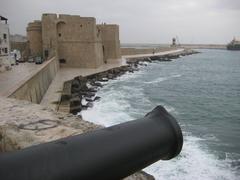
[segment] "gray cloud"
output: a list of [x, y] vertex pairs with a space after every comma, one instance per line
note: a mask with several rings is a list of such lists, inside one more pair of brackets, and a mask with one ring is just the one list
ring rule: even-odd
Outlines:
[[232, 10], [240, 10], [240, 1], [238, 0], [217, 0], [215, 3], [215, 8], [227, 9]]
[[98, 23], [104, 22], [111, 23], [116, 23], [120, 25], [120, 37], [122, 42], [159, 43], [169, 43], [172, 37], [177, 35], [182, 43], [227, 43], [234, 36], [240, 36], [240, 25], [238, 17], [240, 17], [240, 0], [234, 0], [167, 0], [122, 0], [120, 1], [108, 0], [35, 0], [1, 0], [0, 13], [1, 14], [9, 19], [11, 33], [16, 33], [25, 34], [25, 30], [27, 23], [35, 19], [40, 19], [42, 13], [48, 13], [77, 14], [83, 16], [91, 16], [96, 17]]

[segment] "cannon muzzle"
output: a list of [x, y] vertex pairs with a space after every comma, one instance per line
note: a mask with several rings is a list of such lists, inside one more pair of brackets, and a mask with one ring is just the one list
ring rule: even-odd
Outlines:
[[159, 160], [168, 160], [176, 156], [180, 153], [182, 147], [183, 141], [182, 133], [180, 128], [174, 117], [169, 114], [162, 106], [158, 106], [143, 118], [142, 118], [117, 125], [93, 131], [88, 133], [72, 136], [47, 143], [34, 146], [13, 152], [3, 153], [0, 154], [0, 179], [3, 180], [87, 180], [95, 180], [120, 179], [128, 176], [142, 169]]

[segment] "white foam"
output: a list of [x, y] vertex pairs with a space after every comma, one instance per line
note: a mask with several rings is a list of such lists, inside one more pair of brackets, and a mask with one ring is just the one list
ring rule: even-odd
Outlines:
[[175, 75], [164, 77], [159, 77], [156, 79], [152, 81], [148, 81], [144, 83], [148, 84], [153, 84], [168, 80], [174, 78], [178, 78], [182, 76], [183, 75], [178, 74], [176, 75]]
[[177, 110], [176, 112], [176, 110], [173, 106], [167, 105], [165, 105], [163, 104], [164, 107], [168, 112], [176, 114], [179, 114]]
[[86, 105], [88, 102], [83, 98], [81, 102], [82, 105]]
[[[233, 180], [237, 179], [236, 171], [230, 165], [231, 160], [228, 155], [225, 159], [221, 160], [208, 150], [207, 146], [203, 145], [206, 139], [214, 139], [214, 136], [207, 136], [202, 139], [185, 132], [184, 135], [184, 145], [181, 154], [177, 157], [169, 161], [159, 161], [143, 170], [153, 175], [158, 180], [174, 180], [178, 179], [183, 180], [192, 180], [190, 179], [199, 180]], [[135, 119], [130, 114], [130, 109], [132, 109], [129, 102], [129, 99], [136, 98], [139, 104], [151, 104], [147, 97], [143, 95], [142, 89], [125, 86], [118, 87], [117, 82], [129, 80], [143, 74], [143, 72], [139, 71], [133, 74], [128, 73], [118, 78], [119, 81], [112, 80], [99, 91], [96, 95], [101, 97], [100, 101], [94, 103], [94, 107], [81, 113], [84, 119], [106, 126], [110, 126], [130, 120]], [[163, 106], [170, 112], [178, 113], [174, 107], [167, 104]], [[176, 78], [181, 77], [181, 74], [169, 76], [172, 78]], [[160, 82], [161, 78], [157, 80]]]
[[164, 179], [173, 180], [177, 179], [182, 180], [187, 180], [191, 179], [198, 180], [224, 180], [226, 179], [233, 180], [237, 179], [237, 177], [233, 170], [229, 166], [229, 162], [228, 164], [229, 159], [220, 160], [202, 147], [200, 142], [205, 140], [189, 135], [184, 136], [184, 145], [181, 154], [176, 158], [169, 161], [159, 161], [143, 170], [153, 175], [158, 180], [166, 180]]

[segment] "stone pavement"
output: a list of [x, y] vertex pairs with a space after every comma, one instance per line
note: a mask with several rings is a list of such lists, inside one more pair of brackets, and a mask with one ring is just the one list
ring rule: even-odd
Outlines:
[[19, 63], [19, 65], [12, 66], [12, 70], [3, 72], [4, 73], [0, 73], [0, 96], [7, 97], [10, 95], [17, 89], [36, 72], [45, 64], [37, 65], [35, 63], [31, 63], [25, 62], [27, 63]]

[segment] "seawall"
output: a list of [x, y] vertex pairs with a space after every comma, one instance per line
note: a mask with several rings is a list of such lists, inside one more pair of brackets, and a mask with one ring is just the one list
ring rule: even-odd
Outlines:
[[181, 47], [185, 48], [196, 49], [222, 49], [222, 50], [226, 49], [226, 45], [222, 44], [181, 44]]
[[164, 52], [154, 53], [156, 54], [133, 55], [125, 56], [126, 58], [127, 64], [112, 68], [107, 69], [104, 71], [97, 72], [89, 74], [83, 74], [76, 76], [70, 80], [64, 82], [63, 87], [61, 91], [61, 98], [59, 98], [60, 102], [58, 102], [58, 110], [64, 112], [70, 113], [77, 114], [83, 110], [93, 107], [94, 101], [98, 101], [101, 97], [96, 96], [96, 92], [103, 86], [101, 82], [105, 83], [109, 80], [115, 79], [120, 76], [128, 72], [132, 73], [139, 70], [138, 67], [140, 65], [147, 65], [143, 62], [165, 61], [171, 61], [180, 57], [197, 53], [196, 51], [190, 50], [178, 49], [180, 50], [175, 50]]
[[166, 47], [160, 47], [158, 48], [121, 48], [121, 54], [122, 56], [131, 55], [147, 54], [158, 53], [160, 52], [173, 50], [176, 48]]
[[29, 77], [18, 87], [16, 88], [14, 92], [10, 95], [7, 97], [15, 98], [21, 100], [25, 100], [29, 101], [33, 103], [40, 103], [44, 95], [55, 76], [59, 68], [59, 66], [58, 61], [56, 57], [52, 57], [51, 59], [46, 62], [45, 63], [42, 67]]

